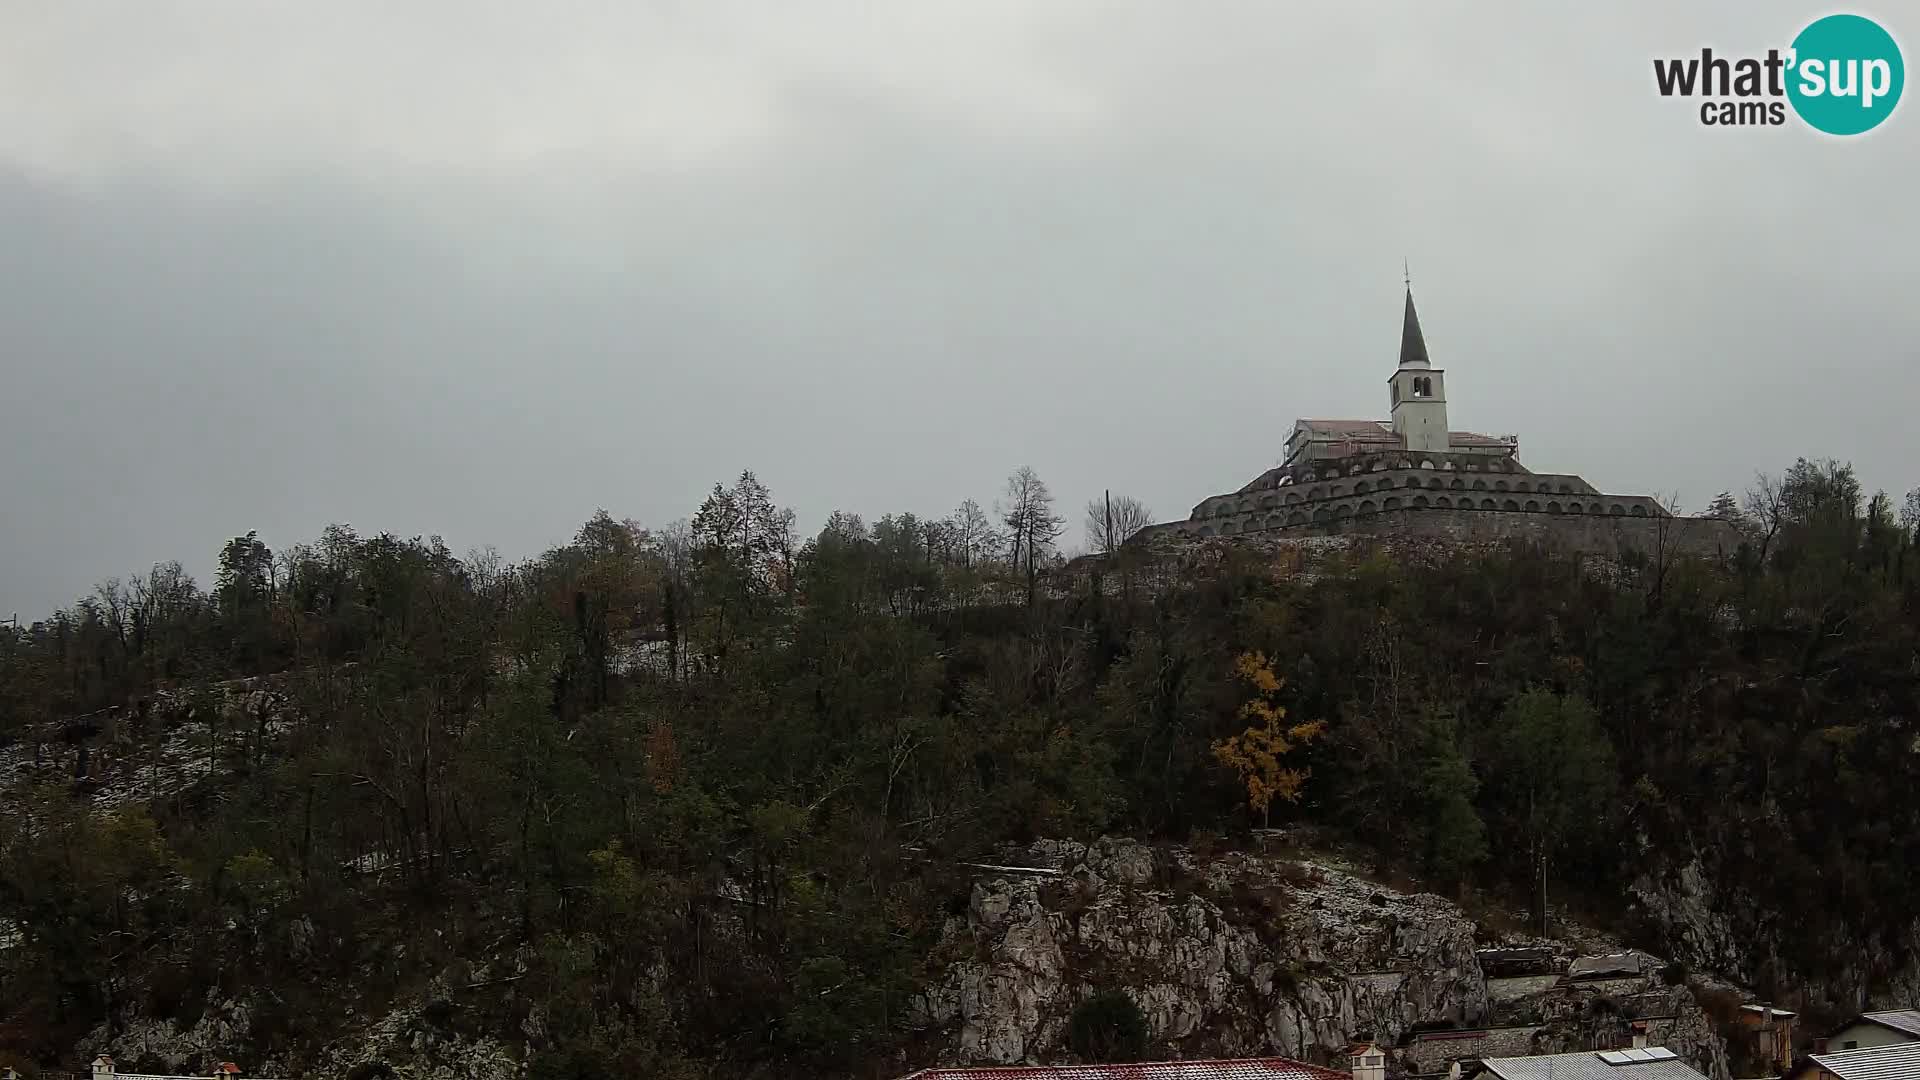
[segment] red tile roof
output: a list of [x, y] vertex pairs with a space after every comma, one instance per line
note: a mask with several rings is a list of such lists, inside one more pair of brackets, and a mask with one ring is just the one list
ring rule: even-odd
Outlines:
[[902, 1080], [1353, 1080], [1349, 1073], [1278, 1057], [1255, 1059], [1174, 1061], [1129, 1064], [943, 1068], [922, 1070]]

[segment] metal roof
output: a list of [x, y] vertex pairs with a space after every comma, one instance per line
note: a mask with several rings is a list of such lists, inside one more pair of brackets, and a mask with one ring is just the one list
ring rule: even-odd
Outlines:
[[1861, 1019], [1873, 1022], [1897, 1031], [1920, 1038], [1920, 1010], [1906, 1009], [1864, 1013]]
[[1581, 957], [1571, 962], [1567, 973], [1570, 978], [1604, 978], [1645, 974], [1646, 966], [1640, 954], [1631, 952]]
[[938, 1068], [919, 1071], [902, 1080], [1352, 1080], [1350, 1073], [1315, 1066], [1285, 1058], [1198, 1060], [1125, 1064]]
[[1509, 445], [1510, 440], [1503, 437], [1490, 436], [1478, 433], [1463, 431], [1450, 431], [1449, 436], [1449, 444], [1456, 446], [1466, 445], [1481, 446], [1502, 446]]
[[1590, 1052], [1511, 1058], [1488, 1058], [1483, 1061], [1484, 1069], [1505, 1080], [1706, 1080], [1700, 1074], [1664, 1047], [1602, 1052]]
[[1910, 1042], [1814, 1055], [1812, 1060], [1828, 1072], [1844, 1080], [1907, 1080], [1920, 1075], [1920, 1042]]
[[1398, 438], [1392, 428], [1391, 422], [1367, 419], [1337, 419], [1303, 418], [1296, 423], [1315, 434], [1344, 436], [1350, 438], [1389, 440]]

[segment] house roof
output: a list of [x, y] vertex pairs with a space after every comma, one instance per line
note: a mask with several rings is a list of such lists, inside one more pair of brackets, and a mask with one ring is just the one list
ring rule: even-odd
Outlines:
[[1702, 1076], [1670, 1051], [1662, 1047], [1629, 1050], [1575, 1053], [1512, 1058], [1490, 1058], [1483, 1061], [1483, 1069], [1505, 1080], [1705, 1080]]
[[1627, 952], [1600, 956], [1582, 957], [1574, 960], [1569, 966], [1567, 974], [1569, 978], [1610, 978], [1645, 974], [1646, 966], [1640, 954]]
[[1906, 1009], [1865, 1013], [1859, 1018], [1920, 1039], [1920, 1010]]
[[1813, 1055], [1812, 1060], [1828, 1072], [1844, 1080], [1909, 1080], [1920, 1073], [1920, 1042], [1894, 1044]]
[[1476, 957], [1482, 962], [1532, 961], [1553, 960], [1556, 955], [1552, 947], [1540, 946], [1495, 948], [1482, 948], [1476, 950]]
[[912, 1074], [902, 1080], [1353, 1080], [1349, 1073], [1278, 1057], [1255, 1059], [1199, 1060], [1125, 1064], [939, 1068], [923, 1070]]

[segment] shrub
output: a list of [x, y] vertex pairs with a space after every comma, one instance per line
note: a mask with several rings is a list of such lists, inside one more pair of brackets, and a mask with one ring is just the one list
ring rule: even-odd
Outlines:
[[1094, 994], [1075, 1008], [1069, 1020], [1068, 1042], [1076, 1054], [1089, 1063], [1115, 1063], [1141, 1060], [1145, 1055], [1148, 1037], [1146, 1018], [1139, 1008], [1123, 990], [1104, 990]]

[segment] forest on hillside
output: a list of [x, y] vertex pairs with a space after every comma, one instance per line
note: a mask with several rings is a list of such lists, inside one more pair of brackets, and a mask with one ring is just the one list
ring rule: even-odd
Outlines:
[[1849, 466], [1804, 460], [1713, 506], [1748, 538], [1736, 557], [1711, 561], [1662, 552], [1608, 562], [1522, 544], [1412, 553], [1360, 546], [1303, 564], [1259, 545], [1207, 544], [1139, 551], [1100, 513], [1102, 558], [1066, 567], [1054, 551], [1065, 517], [1031, 469], [1017, 472], [991, 512], [970, 501], [948, 518], [834, 516], [809, 539], [751, 473], [715, 491], [687, 522], [656, 530], [597, 513], [569, 544], [522, 563], [344, 527], [275, 551], [252, 533], [226, 542], [209, 588], [172, 563], [104, 584], [68, 609], [0, 634], [0, 741], [58, 745], [61, 723], [111, 712], [103, 745], [136, 755], [155, 696], [265, 675], [298, 719], [282, 729], [236, 721], [211, 735], [206, 780], [159, 798], [104, 806], [88, 776], [36, 774], [13, 783], [0, 822], [0, 1052], [26, 1069], [66, 1061], [89, 1030], [132, 1014], [191, 1019], [214, 992], [255, 999], [252, 1054], [290, 1056], [338, 1031], [340, 987], [351, 986], [364, 1012], [504, 943], [527, 959], [507, 996], [467, 1003], [447, 1022], [533, 1043], [541, 1076], [870, 1076], [903, 1044], [902, 1017], [965, 881], [941, 866], [1013, 840], [1110, 834], [1229, 843], [1262, 824], [1311, 823], [1393, 855], [1436, 892], [1484, 890], [1574, 906], [1662, 946], [1660, 926], [1635, 924], [1625, 897], [1638, 874], [1698, 857], [1752, 901], [1754, 933], [1792, 929], [1755, 960], [1760, 992], [1818, 1010], [1859, 1006], [1820, 998], [1844, 965], [1878, 978], [1908, 960], [1920, 855], [1920, 500], [1866, 497]]

